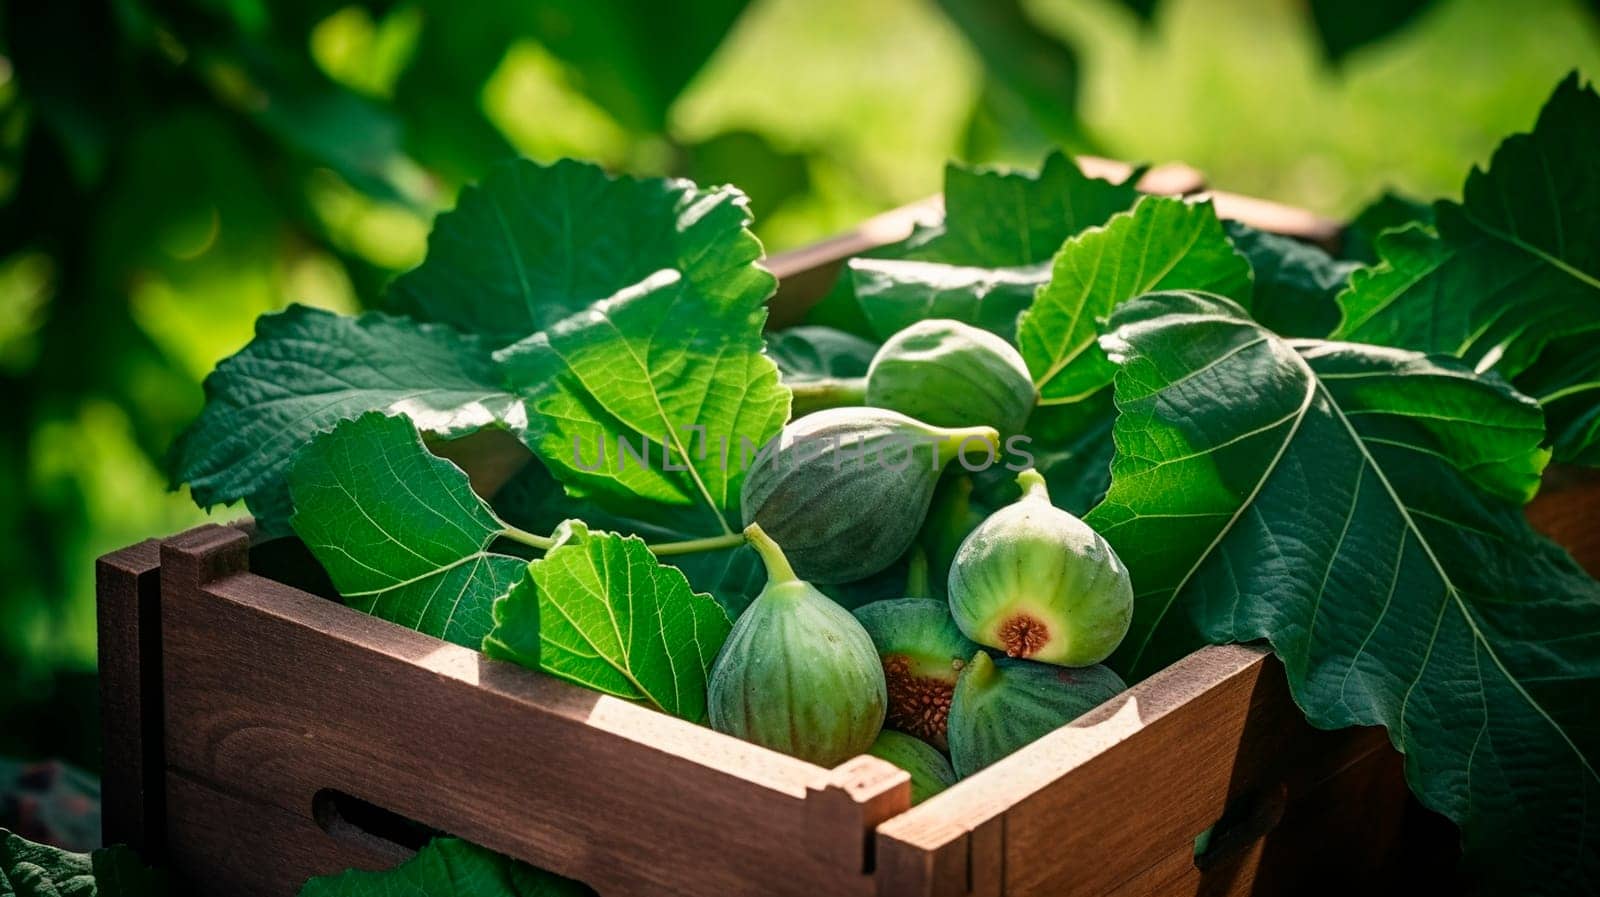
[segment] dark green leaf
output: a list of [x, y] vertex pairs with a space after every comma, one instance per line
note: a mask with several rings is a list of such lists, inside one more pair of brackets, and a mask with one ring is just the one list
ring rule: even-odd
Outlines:
[[[742, 454], [752, 454], [785, 423], [789, 411], [790, 393], [779, 384], [775, 364], [762, 353], [763, 292], [748, 293], [738, 302], [705, 293], [675, 272], [663, 272], [496, 355], [532, 410], [527, 442], [574, 497], [590, 497], [618, 512], [656, 520], [698, 535], [732, 532], [738, 517], [738, 494], [745, 464]], [[619, 439], [651, 459], [644, 464], [622, 451]]]
[[1545, 411], [1549, 440], [1553, 443], [1555, 461], [1600, 467], [1600, 342], [1592, 334], [1584, 333], [1558, 339], [1547, 345], [1536, 363], [1517, 378], [1518, 387], [1540, 402]]
[[312, 440], [296, 457], [288, 478], [295, 509], [292, 528], [318, 559], [347, 603], [370, 614], [476, 650], [493, 625], [491, 604], [525, 576], [527, 561], [489, 550], [494, 540], [505, 532], [505, 526], [471, 489], [466, 474], [453, 464], [428, 453], [416, 428], [407, 419], [374, 412], [343, 423]]
[[1431, 5], [1432, 0], [1389, 0], [1379, 3], [1351, 3], [1344, 0], [1309, 0], [1309, 10], [1318, 35], [1330, 60], [1338, 61], [1357, 48], [1379, 41], [1402, 29], [1419, 16]]
[[376, 312], [353, 318], [295, 305], [282, 313], [261, 316], [254, 340], [237, 354], [223, 361], [205, 381], [207, 404], [201, 416], [182, 436], [173, 451], [174, 481], [189, 483], [194, 500], [203, 507], [244, 499], [264, 533], [284, 533], [290, 509], [284, 477], [294, 452], [315, 434], [372, 409], [408, 416], [424, 431], [451, 439], [494, 425], [520, 431], [527, 421], [521, 400], [505, 390], [484, 344], [440, 325], [422, 325]]
[[857, 336], [825, 326], [797, 326], [770, 334], [767, 338], [767, 352], [777, 365], [784, 382], [791, 384], [837, 378], [861, 377], [865, 375], [877, 349], [876, 344]]
[[878, 339], [885, 340], [907, 326], [929, 318], [952, 318], [1014, 340], [1018, 315], [1031, 303], [1036, 290], [1049, 279], [1048, 264], [994, 268], [968, 267], [934, 262], [857, 258], [848, 262], [848, 273], [869, 326]]
[[1600, 96], [1572, 75], [1561, 84], [1542, 111], [1532, 133], [1508, 137], [1496, 151], [1488, 171], [1476, 169], [1468, 176], [1463, 203], [1441, 202], [1436, 207], [1436, 231], [1418, 224], [1382, 235], [1377, 243], [1384, 263], [1370, 272], [1358, 274], [1339, 299], [1344, 315], [1337, 337], [1460, 356], [1475, 364], [1492, 365], [1513, 379], [1536, 358], [1546, 342], [1563, 335], [1600, 329], [1600, 242], [1586, 236], [1600, 232], [1600, 158], [1591, 151], [1600, 141]]
[[1325, 337], [1339, 325], [1340, 317], [1337, 296], [1359, 264], [1334, 258], [1319, 247], [1288, 237], [1259, 230], [1237, 221], [1225, 221], [1224, 225], [1233, 244], [1249, 261], [1255, 278], [1250, 309], [1256, 320], [1280, 335], [1296, 337]]
[[456, 208], [436, 220], [425, 263], [395, 281], [388, 297], [392, 305], [419, 318], [447, 322], [503, 345], [531, 335], [663, 269], [676, 269], [708, 299], [730, 305], [764, 300], [776, 281], [755, 262], [762, 257], [762, 245], [746, 228], [750, 220], [744, 195], [730, 186], [703, 190], [684, 180], [611, 176], [596, 166], [566, 159], [549, 166], [515, 159], [493, 169], [478, 187], [463, 189]]
[[594, 893], [582, 884], [556, 876], [480, 847], [453, 838], [439, 838], [426, 845], [415, 857], [392, 869], [376, 872], [355, 870], [312, 879], [299, 891], [299, 897], [585, 897]]
[[939, 5], [971, 43], [983, 61], [986, 72], [993, 84], [1019, 100], [1042, 130], [1056, 143], [1082, 146], [1085, 142], [1076, 112], [1080, 77], [1078, 60], [1073, 48], [1038, 27], [1018, 0], [939, 0]]
[[903, 249], [900, 257], [958, 265], [982, 267], [1014, 267], [1041, 263], [1051, 259], [1066, 239], [1089, 227], [1103, 224], [1115, 214], [1131, 208], [1139, 196], [1134, 184], [1142, 172], [1136, 172], [1120, 185], [1085, 175], [1069, 157], [1057, 151], [1047, 157], [1038, 173], [950, 165], [946, 171], [944, 199], [946, 213], [943, 225], [913, 238]]
[[1344, 258], [1367, 264], [1375, 264], [1380, 260], [1376, 245], [1377, 238], [1383, 231], [1396, 229], [1415, 223], [1431, 226], [1435, 223], [1431, 205], [1391, 191], [1386, 192], [1362, 209], [1345, 228], [1342, 235], [1342, 254]]
[[1131, 212], [1113, 217], [1104, 227], [1092, 228], [1066, 242], [1054, 259], [1051, 278], [1018, 322], [1017, 343], [1032, 375], [1042, 404], [1064, 404], [1082, 400], [1110, 384], [1115, 369], [1097, 343], [1102, 321], [1122, 302], [1154, 290], [1184, 288], [1210, 291], [1248, 302], [1251, 285], [1251, 268], [1229, 241], [1210, 202], [1191, 203], [1178, 199], [1151, 196], [1142, 198]]
[[[1110, 481], [1113, 447], [1111, 433], [1115, 415], [1110, 390], [1102, 390], [1086, 400], [1066, 405], [1044, 406], [1035, 409], [1027, 424], [1026, 435], [1031, 439], [1027, 449], [1035, 456], [1034, 466], [1046, 479], [1051, 500], [1056, 505], [1076, 515], [1084, 514], [1103, 498]], [[1004, 471], [1008, 489], [1015, 489], [1013, 472]]]
[[1546, 460], [1540, 409], [1496, 377], [1476, 375], [1457, 361], [1391, 349], [1321, 341], [1285, 342], [1255, 323], [1234, 302], [1201, 294], [1163, 292], [1123, 305], [1106, 345], [1123, 366], [1116, 377], [1116, 457], [1109, 496], [1087, 518], [1127, 563], [1137, 592], [1134, 626], [1112, 663], [1130, 675], [1143, 676], [1203, 644], [1267, 638], [1282, 658], [1295, 699], [1317, 727], [1383, 725], [1406, 758], [1407, 778], [1424, 803], [1462, 824], [1469, 871], [1487, 893], [1579, 894], [1600, 875], [1600, 815], [1591, 811], [1600, 799], [1600, 730], [1592, 701], [1600, 682], [1600, 588], [1561, 549], [1533, 532], [1520, 511]]
[[664, 711], [698, 723], [704, 718], [708, 671], [732, 626], [727, 614], [708, 596], [694, 593], [681, 570], [659, 564], [641, 538], [591, 531], [582, 521], [571, 520], [556, 531], [554, 548], [528, 566], [529, 575], [494, 605], [494, 629], [483, 642], [483, 651], [490, 657], [514, 661], [612, 695], [646, 701]]

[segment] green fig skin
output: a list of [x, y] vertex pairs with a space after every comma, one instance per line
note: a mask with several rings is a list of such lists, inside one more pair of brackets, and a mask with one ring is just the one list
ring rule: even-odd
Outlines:
[[944, 602], [915, 597], [874, 602], [857, 609], [854, 613], [871, 639], [882, 664], [888, 697], [885, 727], [910, 734], [940, 750], [947, 749], [947, 725], [951, 699], [959, 673], [979, 646], [965, 637], [953, 621]]
[[952, 319], [931, 319], [918, 322], [896, 333], [878, 350], [867, 373], [866, 404], [891, 409], [937, 426], [989, 425], [1008, 435], [1021, 432], [1035, 403], [1036, 392], [1025, 361], [1011, 343], [994, 334]]
[[709, 718], [713, 729], [830, 768], [869, 750], [881, 729], [888, 699], [881, 664], [868, 634], [851, 614], [794, 574], [777, 545], [755, 525], [746, 532], [768, 567], [768, 585], [737, 620], [712, 669], [708, 690]]
[[1124, 691], [1127, 685], [1108, 667], [1065, 668], [1003, 657], [994, 659], [981, 650], [966, 665], [954, 691], [949, 720], [950, 755], [956, 775], [965, 778], [1075, 719]]
[[867, 752], [886, 761], [909, 773], [911, 778], [911, 802], [913, 806], [955, 784], [957, 777], [949, 761], [939, 751], [915, 737], [895, 731], [885, 729]]
[[808, 581], [825, 584], [852, 582], [880, 572], [894, 564], [911, 546], [926, 516], [941, 470], [965, 448], [979, 455], [998, 450], [998, 433], [990, 427], [952, 428], [934, 427], [893, 411], [870, 408], [835, 408], [807, 415], [788, 424], [751, 464], [740, 491], [744, 525], [758, 524], [781, 545], [799, 576]]
[[1108, 658], [1128, 633], [1133, 609], [1133, 590], [1128, 572], [1107, 541], [1077, 517], [1051, 504], [1041, 475], [1029, 469], [1017, 478], [1023, 489], [1022, 499], [993, 513], [964, 540], [952, 564], [948, 582], [949, 601], [956, 624], [970, 639], [1014, 657], [1067, 666], [1090, 666]]

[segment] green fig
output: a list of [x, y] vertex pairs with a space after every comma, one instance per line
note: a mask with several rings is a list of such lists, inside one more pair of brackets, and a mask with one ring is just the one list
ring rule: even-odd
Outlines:
[[747, 539], [765, 561], [769, 583], [736, 621], [712, 668], [708, 691], [709, 716], [712, 728], [829, 768], [869, 750], [884, 721], [887, 698], [882, 668], [870, 638], [856, 618], [795, 574], [778, 545], [756, 524], [746, 530]]
[[953, 694], [949, 723], [949, 747], [954, 769], [963, 779], [1075, 719], [1127, 689], [1120, 677], [1107, 667], [1065, 668], [1009, 658], [994, 659], [980, 650], [964, 668]]
[[809, 414], [790, 423], [756, 456], [742, 484], [741, 503], [744, 524], [759, 523], [784, 549], [797, 574], [809, 581], [828, 584], [859, 580], [888, 568], [910, 548], [925, 518], [936, 483], [944, 467], [965, 449], [992, 457], [998, 450], [998, 434], [992, 427], [938, 428], [890, 410], [870, 408], [836, 408]]
[[955, 320], [931, 319], [914, 323], [894, 335], [879, 348], [867, 373], [866, 404], [891, 409], [937, 426], [989, 425], [1008, 435], [1021, 432], [1035, 403], [1036, 391], [1024, 359], [1012, 345], [999, 336]]
[[857, 609], [854, 613], [871, 639], [882, 664], [889, 699], [885, 726], [910, 734], [943, 751], [947, 748], [946, 729], [951, 698], [959, 673], [978, 646], [964, 636], [952, 620], [946, 602], [915, 597], [874, 602]]
[[1108, 542], [1077, 517], [1052, 505], [1042, 476], [1030, 469], [1017, 477], [1024, 493], [1016, 502], [993, 513], [963, 541], [952, 564], [948, 582], [949, 601], [955, 622], [970, 639], [1016, 657], [1069, 666], [1088, 666], [1105, 660], [1118, 646], [1130, 627], [1134, 594], [1128, 572]]
[[957, 778], [949, 761], [939, 751], [915, 737], [895, 731], [884, 730], [867, 752], [906, 771], [911, 777], [911, 803], [915, 805], [955, 784]]

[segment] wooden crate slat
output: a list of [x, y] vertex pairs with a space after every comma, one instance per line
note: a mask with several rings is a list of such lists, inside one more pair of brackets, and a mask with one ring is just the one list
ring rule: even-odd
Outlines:
[[[1230, 801], [1271, 785], [1285, 787], [1292, 801], [1363, 758], [1388, 749], [1378, 730], [1318, 733], [1300, 720], [1275, 662], [1259, 647], [1229, 646], [1204, 649], [1090, 713], [880, 827], [878, 854], [900, 876], [898, 854], [933, 850], [984, 858], [965, 871], [976, 894], [986, 889], [1010, 895], [1102, 894], [1119, 887], [1176, 851], [1191, 849], [1195, 837], [1222, 816]], [[886, 894], [962, 893], [934, 880], [918, 880], [922, 868], [910, 863], [910, 878], [885, 880]], [[998, 863], [991, 844], [980, 847], [973, 833], [1000, 820], [1002, 835]], [[952, 842], [965, 839], [967, 851], [949, 849]]]
[[[169, 769], [166, 782], [171, 865], [195, 894], [227, 894], [231, 897], [295, 897], [303, 883], [291, 879], [335, 874], [346, 869], [379, 870], [395, 865], [395, 855], [369, 851], [347, 841], [330, 837], [311, 818], [216, 789], [177, 769]], [[284, 874], [286, 869], [296, 870], [292, 877]], [[218, 825], [219, 820], [229, 820], [229, 825]]]
[[97, 617], [102, 743], [106, 747], [102, 772], [102, 834], [106, 843], [128, 844], [154, 859], [162, 854], [163, 786], [159, 604], [159, 542], [151, 539], [99, 558], [96, 568]]
[[[864, 873], [866, 840], [873, 824], [910, 804], [905, 774], [870, 764], [831, 772], [636, 705], [499, 662], [240, 570], [247, 543], [242, 534], [216, 528], [163, 546], [168, 764], [182, 774], [233, 795], [309, 819], [316, 793], [330, 787], [422, 823], [614, 893], [718, 894], [870, 894], [873, 881]], [[809, 795], [824, 799], [837, 828], [813, 831], [807, 826]]]

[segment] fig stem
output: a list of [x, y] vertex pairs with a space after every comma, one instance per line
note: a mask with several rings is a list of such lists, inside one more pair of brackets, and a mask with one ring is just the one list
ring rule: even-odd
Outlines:
[[1023, 497], [1037, 497], [1049, 502], [1049, 495], [1045, 479], [1036, 469], [1030, 468], [1023, 471], [1017, 476], [1016, 481], [1022, 491]]
[[506, 526], [503, 532], [505, 537], [542, 551], [548, 551], [555, 546], [555, 540], [550, 537], [537, 535], [512, 526]]
[[794, 572], [778, 544], [757, 524], [753, 523], [744, 532], [744, 536], [762, 558], [768, 574], [769, 585], [788, 582], [798, 581], [799, 577]]
[[658, 556], [669, 556], [724, 549], [736, 547], [746, 541], [746, 536], [741, 532], [675, 542], [653, 543], [647, 546]]
[[933, 597], [929, 587], [929, 562], [925, 551], [918, 547], [911, 554], [909, 563], [906, 583], [904, 591], [906, 597], [929, 598]]
[[867, 383], [866, 378], [830, 378], [791, 384], [790, 389], [794, 397], [792, 414], [795, 418], [812, 412], [831, 408], [864, 405]]
[[973, 684], [980, 687], [987, 686], [994, 677], [997, 671], [995, 664], [987, 652], [980, 650], [964, 668], [961, 675], [972, 679]]
[[[744, 543], [747, 539], [741, 532], [710, 537], [672, 542], [654, 543], [647, 545], [656, 556], [670, 556], [717, 550], [736, 547]], [[503, 532], [503, 536], [542, 551], [550, 551], [557, 543], [553, 537], [537, 535], [515, 527], [507, 526]]]
[[986, 426], [961, 428], [950, 428], [942, 430], [944, 438], [938, 448], [938, 460], [941, 467], [957, 457], [969, 442], [975, 440], [987, 443], [992, 460], [997, 457], [1000, 447], [1000, 434], [995, 428]]

